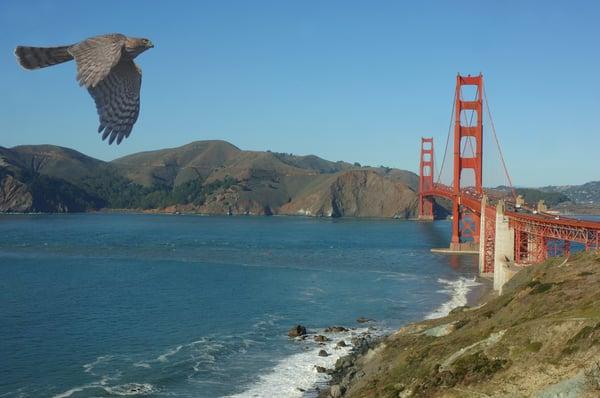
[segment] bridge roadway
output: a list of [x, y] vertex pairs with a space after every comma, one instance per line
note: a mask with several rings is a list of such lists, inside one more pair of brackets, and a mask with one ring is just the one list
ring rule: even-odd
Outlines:
[[[519, 231], [549, 239], [580, 243], [585, 246], [586, 250], [600, 250], [600, 223], [582, 220], [535, 211], [526, 207], [518, 208], [512, 201], [506, 201], [507, 207], [512, 208], [504, 213], [512, 227]], [[424, 196], [445, 198], [452, 201], [457, 200], [460, 205], [481, 216], [482, 196], [469, 189], [462, 189], [457, 195], [452, 187], [438, 183], [434, 183], [432, 188], [423, 192]], [[496, 213], [496, 206], [491, 203], [486, 203], [485, 215], [491, 215]]]

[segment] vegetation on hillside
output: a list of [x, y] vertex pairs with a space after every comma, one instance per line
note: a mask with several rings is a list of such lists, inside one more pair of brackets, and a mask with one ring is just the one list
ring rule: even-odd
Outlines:
[[566, 194], [574, 203], [581, 204], [596, 205], [600, 204], [600, 181], [593, 181], [580, 185], [558, 186], [547, 186], [540, 189], [546, 192], [556, 192]]
[[537, 189], [527, 188], [517, 188], [516, 191], [518, 195], [522, 195], [526, 203], [533, 205], [537, 203], [541, 200], [543, 200], [547, 206], [552, 207], [564, 202], [567, 202], [571, 199], [566, 195], [559, 192], [545, 192], [541, 190]]
[[0, 168], [0, 181], [3, 181], [5, 177], [10, 176], [18, 181], [28, 187], [28, 191], [31, 195], [31, 206], [30, 211], [37, 212], [50, 212], [54, 211], [67, 212], [77, 212], [101, 207], [104, 202], [96, 196], [90, 194], [83, 189], [65, 180], [21, 169], [9, 168]]
[[122, 176], [119, 172], [111, 168], [107, 169], [86, 177], [82, 181], [82, 186], [89, 194], [102, 200], [103, 207], [114, 209], [147, 209], [162, 208], [176, 204], [193, 204], [198, 206], [204, 203], [207, 196], [221, 189], [226, 189], [238, 182], [229, 176], [222, 180], [217, 180], [206, 184], [201, 178], [194, 179], [174, 187], [156, 184], [148, 187], [135, 183]]

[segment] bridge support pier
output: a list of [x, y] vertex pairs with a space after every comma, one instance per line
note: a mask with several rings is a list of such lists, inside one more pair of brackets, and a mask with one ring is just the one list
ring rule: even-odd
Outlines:
[[485, 227], [486, 219], [485, 210], [487, 203], [487, 199], [486, 195], [484, 195], [481, 202], [481, 210], [482, 208], [480, 219], [480, 233], [483, 233], [483, 239], [480, 239], [478, 265], [479, 263], [479, 273], [480, 275], [484, 274], [485, 262]]
[[488, 200], [487, 195], [483, 194], [481, 201], [480, 231], [479, 252], [479, 274], [482, 275], [489, 276], [493, 275], [494, 269], [495, 243], [495, 214], [491, 214], [491, 211], [488, 210]]
[[515, 230], [509, 225], [509, 221], [505, 214], [505, 205], [503, 200], [500, 200], [496, 207], [495, 234], [494, 277], [494, 290], [501, 291], [502, 287], [517, 271], [514, 266], [514, 252]]

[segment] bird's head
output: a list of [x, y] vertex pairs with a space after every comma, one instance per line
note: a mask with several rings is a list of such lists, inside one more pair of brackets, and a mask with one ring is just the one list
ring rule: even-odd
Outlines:
[[145, 38], [130, 38], [128, 37], [125, 44], [125, 49], [130, 56], [133, 58], [145, 51], [149, 49], [154, 47], [153, 43], [149, 39]]

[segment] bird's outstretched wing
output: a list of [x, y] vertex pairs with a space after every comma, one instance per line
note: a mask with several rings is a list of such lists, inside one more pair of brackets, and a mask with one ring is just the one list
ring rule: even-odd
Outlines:
[[80, 85], [88, 88], [97, 86], [110, 72], [113, 67], [118, 63], [121, 58], [121, 54], [126, 41], [126, 36], [119, 34], [110, 34], [90, 38], [70, 47], [68, 51], [74, 57], [77, 64], [77, 79]]
[[118, 144], [131, 133], [132, 128], [138, 117], [140, 105], [141, 70], [131, 59], [123, 58], [113, 67], [108, 75], [95, 86], [88, 87], [89, 92], [95, 101], [100, 123], [98, 132], [102, 134], [103, 140], [109, 137], [109, 145], [116, 139]]

